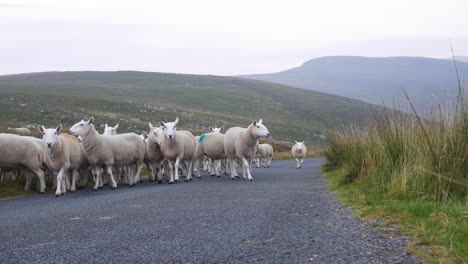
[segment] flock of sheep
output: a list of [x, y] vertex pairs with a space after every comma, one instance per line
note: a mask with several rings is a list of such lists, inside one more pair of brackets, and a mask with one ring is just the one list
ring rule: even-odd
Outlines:
[[[178, 182], [180, 174], [185, 175], [185, 180], [190, 181], [194, 173], [201, 178], [201, 170], [208, 170], [210, 174], [220, 177], [221, 165], [225, 165], [225, 173], [233, 179], [239, 177], [235, 169], [239, 161], [242, 168], [242, 176], [249, 181], [253, 180], [251, 173], [252, 162], [256, 162], [257, 166], [269, 167], [273, 156], [273, 147], [268, 144], [259, 144], [259, 139], [270, 137], [268, 129], [261, 120], [253, 121], [247, 128], [233, 127], [222, 133], [222, 128], [210, 128], [211, 132], [196, 137], [189, 131], [177, 129], [178, 118], [173, 122], [160, 122], [160, 126], [153, 126], [149, 121], [149, 131], [146, 137], [132, 133], [117, 134], [118, 124], [114, 128], [106, 124], [103, 135], [98, 133], [94, 126], [94, 117], [86, 121], [82, 120], [74, 125], [65, 134], [62, 124], [53, 129], [38, 125], [38, 130], [42, 135], [42, 139], [29, 136], [30, 132], [27, 128], [8, 128], [13, 134], [0, 134], [0, 181], [3, 181], [5, 172], [10, 171], [14, 172], [13, 179], [22, 176], [26, 177], [26, 191], [30, 188], [32, 176], [37, 176], [39, 193], [45, 193], [45, 172], [52, 176], [56, 196], [65, 194], [67, 190], [75, 191], [77, 186], [85, 186], [91, 176], [94, 180], [94, 190], [101, 189], [105, 183], [115, 189], [120, 178], [131, 186], [140, 181], [140, 176], [143, 166], [146, 165], [150, 181], [162, 182], [163, 177], [169, 177], [169, 183]], [[301, 168], [307, 152], [304, 142], [296, 142], [291, 151], [297, 162], [297, 168]]]

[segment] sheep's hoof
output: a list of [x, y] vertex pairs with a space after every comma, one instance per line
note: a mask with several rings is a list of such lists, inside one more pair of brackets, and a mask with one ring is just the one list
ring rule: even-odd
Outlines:
[[201, 176], [197, 176], [198, 179], [201, 179]]
[[98, 187], [98, 189], [103, 189], [102, 185], [101, 187]]
[[41, 191], [40, 194], [45, 194], [45, 191]]
[[210, 174], [211, 177], [212, 175], [212, 177], [216, 175], [214, 174]]
[[174, 182], [169, 182], [169, 184], [174, 184]]
[[249, 182], [253, 182], [253, 179], [248, 179]]
[[185, 182], [189, 182], [190, 180], [189, 179], [185, 179]]
[[218, 175], [217, 174], [217, 178], [220, 178], [222, 176]]
[[158, 184], [161, 184], [162, 182], [162, 180], [158, 180]]
[[235, 180], [236, 179], [231, 177], [231, 180]]
[[175, 180], [175, 183], [178, 183], [179, 181], [180, 180]]
[[93, 191], [98, 191], [98, 188], [93, 188]]
[[132, 187], [136, 184], [131, 184], [133, 185], [129, 185], [129, 187]]
[[112, 187], [113, 190], [116, 190], [117, 187]]
[[61, 195], [57, 194], [56, 193], [55, 197], [59, 197]]
[[190, 181], [192, 181], [192, 178], [190, 178]]

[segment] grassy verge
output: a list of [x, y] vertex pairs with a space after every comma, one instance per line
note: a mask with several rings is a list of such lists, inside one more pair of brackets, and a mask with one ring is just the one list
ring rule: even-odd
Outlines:
[[439, 105], [430, 120], [421, 118], [415, 110], [410, 99], [407, 100], [414, 112], [414, 116], [402, 114], [397, 107], [392, 111], [386, 110], [383, 115], [375, 114], [375, 122], [364, 126], [351, 126], [338, 130], [333, 130], [328, 133], [329, 146], [325, 154], [327, 161], [323, 167], [332, 188], [338, 191], [340, 197], [345, 203], [356, 208], [359, 215], [374, 218], [381, 218], [396, 224], [413, 237], [413, 252], [429, 262], [458, 263], [466, 263], [468, 256], [468, 108], [464, 98], [464, 92], [460, 85], [455, 111], [442, 112], [443, 107]]
[[399, 226], [402, 231], [412, 237], [412, 242], [410, 246], [410, 251], [428, 263], [464, 263], [468, 255], [468, 213], [466, 205], [463, 201], [437, 202], [420, 200], [403, 200], [390, 198], [383, 193], [370, 182], [357, 182], [342, 184], [346, 179], [347, 171], [342, 169], [325, 172], [325, 177], [329, 181], [331, 189], [338, 192], [338, 197], [344, 205], [352, 207], [356, 215], [365, 219], [380, 220]]

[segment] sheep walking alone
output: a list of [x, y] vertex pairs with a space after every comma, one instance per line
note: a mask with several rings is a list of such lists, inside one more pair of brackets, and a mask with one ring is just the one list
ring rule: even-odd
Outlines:
[[38, 130], [43, 136], [43, 140], [48, 148], [47, 153], [47, 165], [57, 178], [56, 190], [55, 194], [57, 197], [66, 193], [66, 179], [71, 178], [71, 184], [70, 191], [74, 192], [76, 189], [76, 183], [78, 175], [78, 171], [82, 162], [82, 146], [76, 138], [63, 132], [63, 127], [60, 123], [55, 129], [48, 129], [43, 126], [38, 126]]
[[304, 144], [304, 140], [303, 142], [299, 142], [295, 141], [295, 145], [292, 146], [291, 152], [293, 156], [296, 160], [296, 168], [302, 168], [304, 158], [306, 157], [307, 153], [307, 149], [305, 145]]
[[236, 158], [241, 160], [243, 171], [243, 179], [247, 178], [248, 181], [253, 181], [250, 170], [251, 165], [250, 162], [252, 157], [254, 157], [258, 139], [263, 137], [264, 138], [269, 137], [269, 132], [266, 126], [262, 125], [262, 118], [258, 121], [253, 121], [247, 128], [237, 127], [233, 127], [227, 130], [225, 134], [224, 144], [225, 152], [231, 168], [231, 179], [234, 179], [237, 174], [235, 168], [235, 162]]
[[[165, 160], [169, 161], [170, 173], [170, 183], [174, 183], [174, 177], [176, 182], [179, 180], [179, 166], [181, 166], [181, 162], [188, 162], [187, 166], [186, 181], [191, 180], [192, 176], [192, 169], [194, 161], [196, 143], [195, 138], [191, 132], [187, 131], [177, 131], [176, 127], [179, 121], [178, 116], [174, 122], [160, 122], [163, 130], [163, 136], [158, 139], [161, 147], [161, 150], [164, 156]], [[174, 174], [172, 168], [172, 162], [174, 167]]]
[[69, 134], [81, 136], [83, 146], [87, 153], [89, 162], [91, 165], [96, 167], [96, 183], [94, 189], [98, 189], [100, 180], [102, 180], [101, 173], [101, 168], [105, 168], [110, 177], [111, 183], [111, 187], [115, 189], [117, 184], [114, 178], [112, 169], [114, 165], [131, 165], [135, 164], [137, 168], [136, 173], [131, 182], [128, 183], [132, 186], [134, 181], [138, 178], [143, 166], [143, 161], [145, 153], [145, 145], [139, 136], [133, 133], [128, 133], [111, 136], [105, 135], [99, 135], [93, 124], [94, 118], [92, 117], [87, 121], [82, 120], [71, 127]]

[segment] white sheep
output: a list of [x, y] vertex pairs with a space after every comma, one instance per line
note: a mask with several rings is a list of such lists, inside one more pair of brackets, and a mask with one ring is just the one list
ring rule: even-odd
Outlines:
[[295, 141], [295, 146], [294, 144], [291, 150], [292, 155], [296, 160], [296, 168], [302, 168], [304, 156], [305, 158], [307, 154], [307, 149], [305, 145], [304, 144], [304, 140], [303, 142], [299, 142]]
[[265, 144], [258, 144], [257, 148], [256, 157], [257, 168], [261, 166], [265, 167], [270, 167], [273, 155], [273, 147], [269, 144], [263, 143]]
[[8, 127], [8, 131], [9, 131], [14, 134], [25, 136], [27, 136], [31, 135], [31, 131], [27, 128], [14, 128]]
[[[176, 127], [179, 120], [178, 116], [174, 122], [160, 122], [163, 130], [163, 136], [158, 138], [161, 148], [161, 150], [164, 156], [165, 160], [169, 161], [169, 167], [172, 167], [172, 162], [174, 162], [175, 181], [177, 182], [179, 179], [179, 166], [181, 166], [180, 162], [188, 162], [187, 166], [186, 181], [191, 180], [192, 176], [192, 168], [194, 164], [194, 158], [196, 143], [195, 138], [191, 132], [187, 131], [177, 131]], [[174, 170], [170, 169], [170, 183], [174, 183], [174, 176], [173, 171]]]
[[42, 168], [45, 158], [45, 148], [43, 143], [40, 139], [10, 134], [0, 134], [0, 167], [4, 170], [9, 170], [21, 168], [25, 168], [36, 175], [39, 179], [40, 185], [39, 189], [40, 193], [45, 193], [45, 177]]
[[235, 162], [236, 158], [241, 160], [243, 171], [243, 179], [247, 178], [248, 181], [253, 181], [250, 170], [251, 165], [250, 164], [251, 158], [254, 156], [257, 142], [258, 139], [262, 137], [269, 137], [269, 132], [266, 126], [262, 125], [262, 118], [258, 121], [253, 121], [247, 128], [233, 127], [227, 130], [225, 134], [224, 144], [225, 152], [230, 164], [231, 170], [231, 180], [237, 175], [235, 168]]
[[199, 165], [200, 161], [204, 162], [206, 158], [210, 160], [210, 174], [214, 176], [220, 177], [218, 161], [226, 158], [224, 147], [224, 140], [225, 136], [221, 132], [224, 127], [218, 128], [213, 128], [209, 127], [212, 132], [206, 133], [200, 136], [197, 141], [195, 153], [196, 163], [197, 176], [200, 178], [201, 177]]
[[102, 135], [118, 135], [117, 130], [119, 126], [118, 122], [117, 125], [113, 127], [111, 126], [107, 126], [109, 125], [105, 124], [104, 131]]
[[114, 179], [112, 169], [113, 165], [131, 165], [136, 164], [137, 167], [135, 177], [128, 183], [132, 186], [135, 179], [138, 179], [140, 173], [143, 166], [143, 161], [145, 153], [145, 145], [139, 136], [133, 133], [128, 133], [111, 136], [105, 135], [99, 135], [93, 124], [94, 118], [92, 117], [87, 121], [82, 120], [71, 127], [69, 132], [73, 135], [77, 135], [81, 136], [83, 146], [87, 153], [89, 162], [91, 165], [96, 167], [97, 180], [94, 189], [97, 190], [99, 186], [99, 182], [101, 178], [101, 168], [104, 166], [110, 176], [111, 184], [111, 188], [116, 188], [117, 184]]
[[60, 123], [55, 129], [48, 129], [43, 126], [38, 126], [38, 131], [43, 134], [43, 140], [46, 144], [48, 148], [47, 154], [48, 156], [47, 161], [47, 165], [57, 178], [57, 185], [55, 194], [57, 197], [66, 193], [66, 187], [65, 180], [71, 176], [71, 187], [70, 189], [73, 193], [76, 189], [76, 183], [79, 169], [82, 162], [82, 146], [76, 138], [63, 132], [63, 127]]
[[145, 157], [144, 161], [147, 167], [150, 181], [155, 181], [155, 174], [154, 170], [153, 165], [157, 164], [159, 168], [158, 175], [158, 182], [161, 183], [162, 181], [162, 163], [164, 156], [161, 150], [160, 144], [158, 142], [158, 134], [161, 135], [163, 134], [163, 130], [159, 127], [155, 127], [149, 122], [148, 122], [150, 130], [147, 139], [145, 140], [146, 150]]

